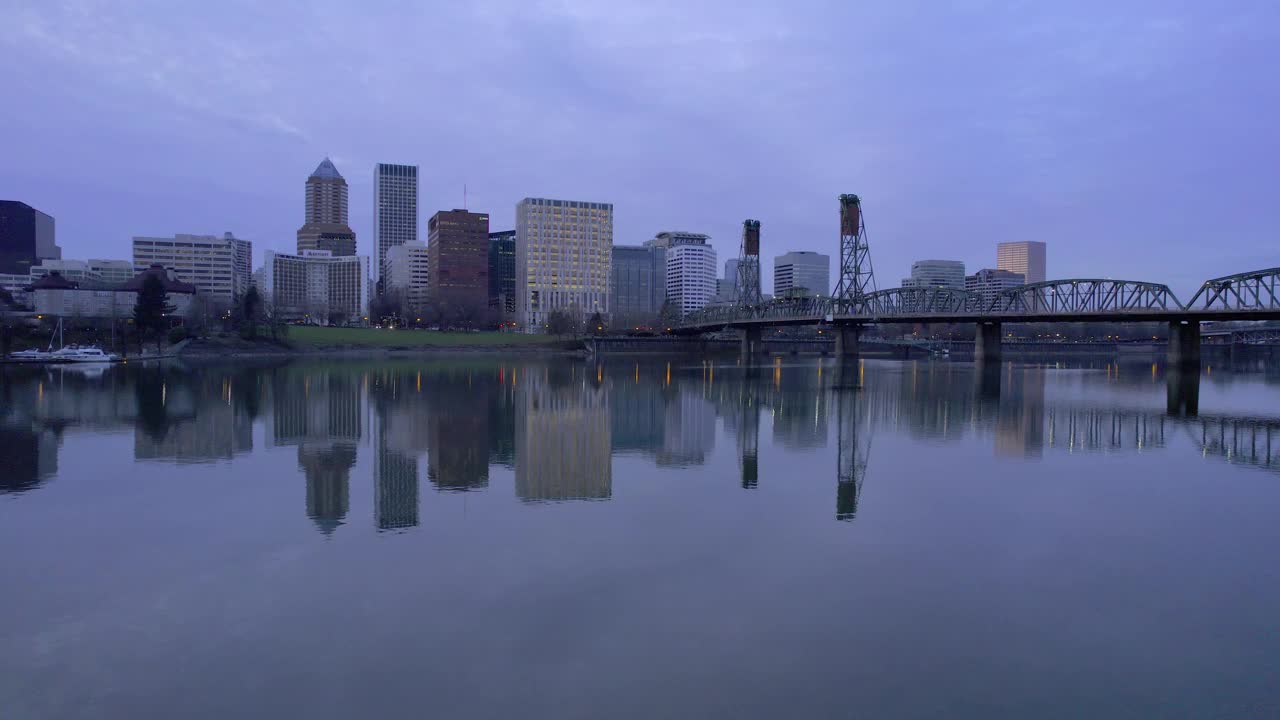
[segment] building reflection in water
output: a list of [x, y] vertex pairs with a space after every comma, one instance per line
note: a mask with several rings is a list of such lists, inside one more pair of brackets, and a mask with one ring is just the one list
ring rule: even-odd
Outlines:
[[0, 426], [0, 446], [3, 450], [3, 470], [0, 474], [0, 494], [25, 492], [36, 488], [43, 482], [56, 475], [58, 467], [58, 455], [61, 439], [61, 429], [57, 426], [46, 426], [34, 429], [30, 425], [26, 428]]
[[[421, 476], [442, 494], [487, 490], [497, 466], [513, 469], [515, 497], [528, 502], [612, 498], [612, 454], [635, 454], [658, 466], [691, 466], [709, 462], [721, 427], [736, 440], [736, 485], [753, 489], [766, 482], [764, 455], [830, 447], [837, 471], [837, 519], [856, 517], [867, 477], [873, 431], [898, 432], [932, 442], [953, 442], [972, 436], [989, 439], [997, 455], [1024, 459], [1050, 452], [1107, 452], [1158, 449], [1189, 440], [1203, 456], [1280, 472], [1280, 420], [1199, 413], [1199, 385], [1233, 383], [1229, 369], [1169, 373], [1149, 363], [1141, 369], [1077, 362], [1074, 379], [1050, 378], [1053, 368], [1004, 364], [996, 370], [955, 362], [867, 362], [856, 364], [858, 383], [841, 382], [836, 366], [807, 357], [744, 368], [731, 363], [609, 360], [599, 365], [570, 361], [508, 365], [485, 361], [390, 362], [377, 364], [298, 364], [275, 367], [204, 368], [121, 366], [86, 374], [69, 369], [10, 368], [0, 375], [0, 441], [7, 450], [0, 494], [25, 493], [58, 475], [58, 450], [74, 432], [133, 429], [133, 457], [144, 462], [232, 462], [253, 449], [254, 423], [261, 419], [267, 447], [296, 447], [297, 466], [305, 479], [306, 513], [325, 534], [348, 521], [351, 476], [361, 444], [370, 442], [374, 525], [381, 530], [412, 528], [421, 522]], [[1149, 385], [1165, 383], [1167, 407], [1124, 407], [1131, 394], [1072, 392], [1050, 399], [1047, 389], [1076, 383]], [[772, 442], [761, 447], [762, 429]]]
[[515, 485], [517, 498], [526, 501], [601, 500], [612, 496], [611, 429], [606, 390], [594, 376], [580, 368], [549, 367], [520, 376], [520, 389], [516, 396], [515, 451], [516, 458]]
[[304, 443], [298, 447], [298, 464], [302, 468], [306, 481], [306, 512], [323, 534], [329, 535], [344, 523], [349, 509], [349, 492], [350, 472], [357, 460], [357, 450], [354, 444], [342, 442]]
[[306, 512], [323, 534], [330, 534], [345, 521], [349, 506], [350, 473], [357, 460], [357, 446], [364, 436], [364, 394], [361, 379], [353, 373], [335, 372], [325, 368], [286, 367], [268, 370], [271, 414], [268, 423], [267, 446], [298, 446], [298, 465], [306, 481]]

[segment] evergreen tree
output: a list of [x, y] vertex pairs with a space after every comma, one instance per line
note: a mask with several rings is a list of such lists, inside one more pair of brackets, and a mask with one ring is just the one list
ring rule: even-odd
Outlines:
[[169, 323], [168, 317], [176, 310], [168, 301], [167, 291], [163, 282], [157, 275], [149, 274], [145, 279], [139, 292], [133, 315], [136, 328], [140, 336], [151, 335], [155, 337], [157, 353], [160, 352], [162, 339]]

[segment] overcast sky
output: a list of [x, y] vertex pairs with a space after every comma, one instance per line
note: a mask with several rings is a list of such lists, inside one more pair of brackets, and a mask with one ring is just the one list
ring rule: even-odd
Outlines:
[[130, 258], [132, 236], [233, 232], [255, 243], [255, 266], [264, 248], [292, 251], [303, 216], [303, 183], [324, 155], [330, 156], [351, 185], [351, 221], [363, 255], [371, 250], [372, 167], [379, 161], [420, 165], [422, 227], [432, 211], [461, 206], [465, 183], [471, 209], [490, 212], [492, 230], [513, 228], [514, 204], [527, 196], [610, 202], [615, 205], [615, 243], [638, 244], [664, 228], [709, 232], [722, 260], [736, 255], [742, 219], [761, 219], [764, 256], [805, 248], [838, 255], [838, 194], [862, 195], [879, 286], [896, 286], [915, 258], [960, 259], [973, 270], [994, 265], [996, 242], [1029, 239], [1049, 242], [1049, 277], [1114, 277], [1168, 282], [1182, 296], [1206, 277], [1280, 265], [1276, 194], [1280, 183], [1280, 3], [1273, 0], [1188, 1], [754, 2], [533, 0], [449, 2], [222, 0], [218, 2], [0, 0], [0, 198], [23, 200], [55, 216], [65, 258]]

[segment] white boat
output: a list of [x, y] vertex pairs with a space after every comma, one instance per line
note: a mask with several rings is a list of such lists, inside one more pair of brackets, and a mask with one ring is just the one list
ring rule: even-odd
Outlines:
[[12, 353], [9, 357], [10, 360], [16, 362], [47, 362], [50, 360], [52, 353], [42, 350], [32, 349]]
[[121, 360], [118, 355], [107, 353], [95, 346], [80, 346], [72, 344], [50, 353], [49, 362], [64, 363], [111, 363]]

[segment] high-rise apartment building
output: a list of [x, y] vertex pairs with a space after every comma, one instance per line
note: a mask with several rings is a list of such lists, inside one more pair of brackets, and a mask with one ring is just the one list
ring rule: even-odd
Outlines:
[[488, 291], [489, 215], [455, 209], [437, 212], [428, 222], [429, 282], [429, 293], [442, 310], [456, 320], [475, 319], [488, 307]]
[[972, 275], [966, 277], [964, 289], [982, 296], [985, 300], [989, 300], [1002, 291], [1024, 285], [1026, 280], [1022, 274], [1000, 269], [983, 269]]
[[427, 306], [429, 299], [429, 254], [427, 246], [422, 242], [412, 241], [391, 246], [387, 249], [384, 271], [384, 293], [392, 293], [398, 295], [402, 302], [402, 307], [407, 317], [415, 319], [421, 317]]
[[374, 246], [373, 268], [376, 287], [381, 287], [384, 275], [388, 250], [392, 247], [418, 240], [418, 166], [377, 163], [374, 172], [374, 203], [373, 226]]
[[964, 263], [960, 261], [946, 260], [920, 260], [912, 263], [911, 276], [902, 282], [902, 287], [945, 288], [963, 290], [965, 286], [966, 276]]
[[561, 310], [586, 318], [597, 312], [607, 316], [610, 312], [609, 292], [613, 221], [613, 204], [525, 197], [516, 207], [516, 279], [518, 320], [526, 331], [538, 332], [543, 329], [551, 312]]
[[264, 251], [264, 263], [257, 273], [256, 283], [265, 301], [272, 304], [276, 312], [282, 319], [319, 325], [342, 324], [362, 321], [367, 315], [369, 298], [368, 289], [368, 258], [363, 256], [336, 256], [326, 250], [307, 250], [297, 256], [269, 251]]
[[515, 265], [515, 230], [494, 232], [489, 233], [489, 287], [488, 298], [490, 307], [509, 315], [514, 315], [516, 308], [515, 278], [516, 274]]
[[780, 297], [787, 295], [802, 294], [806, 296], [827, 296], [830, 292], [830, 256], [812, 251], [792, 251], [776, 257], [774, 261], [774, 295]]
[[1046, 270], [1047, 248], [1046, 243], [1036, 241], [1000, 242], [997, 247], [997, 269], [1023, 274], [1027, 284], [1043, 282], [1047, 279]]
[[29, 274], [31, 268], [45, 259], [61, 259], [61, 251], [55, 241], [55, 223], [53, 217], [19, 201], [0, 200], [0, 274]]
[[348, 189], [347, 183], [327, 156], [307, 180], [305, 196], [305, 224], [297, 231], [297, 247], [299, 254], [307, 250], [325, 250], [336, 256], [353, 256], [356, 252], [356, 235], [349, 226]]
[[611, 314], [621, 323], [629, 327], [652, 323], [656, 320], [666, 296], [666, 249], [654, 246], [629, 246], [615, 245], [612, 249], [611, 272], [611, 295], [610, 302]]
[[178, 234], [171, 238], [133, 237], [133, 264], [135, 272], [141, 272], [157, 264], [173, 271], [178, 279], [192, 284], [212, 300], [229, 305], [241, 294], [247, 290], [252, 281], [250, 273], [252, 246], [250, 241], [237, 238], [229, 231], [222, 236]]

